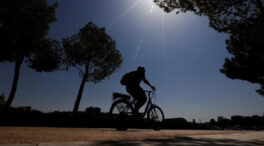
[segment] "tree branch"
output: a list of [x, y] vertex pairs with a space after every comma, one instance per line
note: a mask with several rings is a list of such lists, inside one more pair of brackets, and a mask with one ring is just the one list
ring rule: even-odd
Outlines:
[[83, 70], [79, 67], [78, 66], [74, 66], [83, 74], [84, 74]]
[[261, 0], [257, 0], [257, 5], [260, 11], [262, 16], [264, 16], [264, 9], [263, 4]]

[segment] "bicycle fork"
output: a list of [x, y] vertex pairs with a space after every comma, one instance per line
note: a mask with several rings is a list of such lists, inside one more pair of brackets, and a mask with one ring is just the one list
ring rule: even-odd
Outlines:
[[151, 119], [157, 120], [158, 118], [158, 116], [155, 109], [154, 109], [150, 111], [151, 113]]

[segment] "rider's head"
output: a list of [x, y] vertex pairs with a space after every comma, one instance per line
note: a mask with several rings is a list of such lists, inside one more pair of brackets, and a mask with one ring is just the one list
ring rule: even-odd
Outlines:
[[145, 73], [145, 68], [142, 66], [138, 66], [137, 71]]

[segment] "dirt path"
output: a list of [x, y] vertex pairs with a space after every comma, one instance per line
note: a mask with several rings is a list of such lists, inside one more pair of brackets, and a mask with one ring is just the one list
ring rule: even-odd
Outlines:
[[[238, 133], [218, 134], [203, 135], [181, 136], [172, 137], [160, 138], [153, 138], [141, 140], [119, 140], [115, 141], [111, 140], [106, 141], [86, 142], [88, 141], [70, 142], [64, 142], [46, 143], [42, 143], [37, 146], [91, 146], [97, 145], [95, 146], [121, 146], [125, 145], [142, 146], [176, 146], [174, 145], [181, 146], [191, 145], [198, 146], [227, 146], [225, 145], [232, 146], [264, 146], [264, 131], [251, 131], [249, 132]], [[29, 146], [35, 146], [37, 145], [26, 145]]]
[[0, 127], [0, 144], [35, 144], [53, 142], [61, 142], [84, 141], [88, 141], [123, 140], [140, 140], [153, 138], [183, 136], [197, 135], [220, 134], [240, 133], [244, 133], [247, 131], [232, 131], [210, 130], [167, 130], [155, 131], [147, 129], [131, 129], [127, 131], [116, 131], [115, 129], [91, 128], [59, 128], [37, 127]]

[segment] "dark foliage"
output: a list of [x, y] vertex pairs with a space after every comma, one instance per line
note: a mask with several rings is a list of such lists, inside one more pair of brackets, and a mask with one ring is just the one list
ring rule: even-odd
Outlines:
[[39, 48], [34, 51], [34, 54], [31, 55], [27, 61], [29, 67], [39, 72], [45, 71], [46, 72], [51, 72], [59, 69], [61, 65], [62, 57], [62, 49], [59, 42], [55, 40], [48, 39], [44, 39], [46, 40], [43, 40], [42, 44]]
[[263, 18], [259, 18], [252, 21], [247, 21], [240, 24], [237, 28], [233, 30], [232, 34], [230, 35], [230, 39], [226, 41], [227, 43], [227, 49], [233, 56], [230, 58], [226, 58], [225, 63], [220, 71], [228, 77], [234, 79], [239, 79], [246, 80], [252, 83], [257, 83], [261, 85], [261, 89], [257, 90], [259, 94], [264, 96], [264, 50], [263, 48], [264, 44], [263, 39], [264, 41], [264, 23]]
[[58, 69], [60, 64], [60, 58], [58, 54], [55, 53], [59, 50], [57, 42], [47, 38], [49, 28], [49, 24], [56, 21], [55, 14], [55, 10], [58, 5], [55, 3], [49, 6], [47, 0], [0, 0], [0, 61], [3, 62], [7, 61], [15, 63], [15, 70], [13, 82], [11, 90], [5, 106], [4, 110], [7, 110], [10, 106], [14, 98], [18, 82], [20, 69], [22, 63], [23, 63], [25, 60], [29, 67], [34, 69], [37, 71], [52, 71]]
[[122, 57], [120, 53], [116, 48], [115, 42], [110, 36], [105, 33], [105, 28], [100, 28], [91, 22], [90, 22], [80, 30], [79, 33], [70, 37], [66, 38], [62, 41], [65, 54], [65, 63], [67, 66], [67, 68], [71, 66], [76, 67], [80, 71], [79, 74], [82, 80], [80, 87], [74, 107], [73, 112], [75, 114], [77, 113], [83, 90], [86, 81], [88, 81], [96, 83], [102, 80], [111, 74], [119, 68], [122, 62]]
[[264, 59], [263, 61], [264, 55], [263, 49], [264, 43], [263, 41], [264, 37], [264, 13], [263, 0], [154, 0], [154, 2], [166, 12], [171, 12], [176, 9], [176, 13], [183, 12], [193, 12], [198, 15], [209, 16], [209, 26], [210, 26], [219, 32], [222, 32], [230, 34], [230, 38], [226, 41], [227, 49], [232, 56], [231, 58], [226, 58], [226, 60], [221, 71], [223, 73], [228, 77], [234, 79], [239, 79], [248, 81], [252, 83], [257, 83], [261, 85], [261, 88], [257, 91], [259, 94], [264, 96], [264, 72], [263, 67]]

